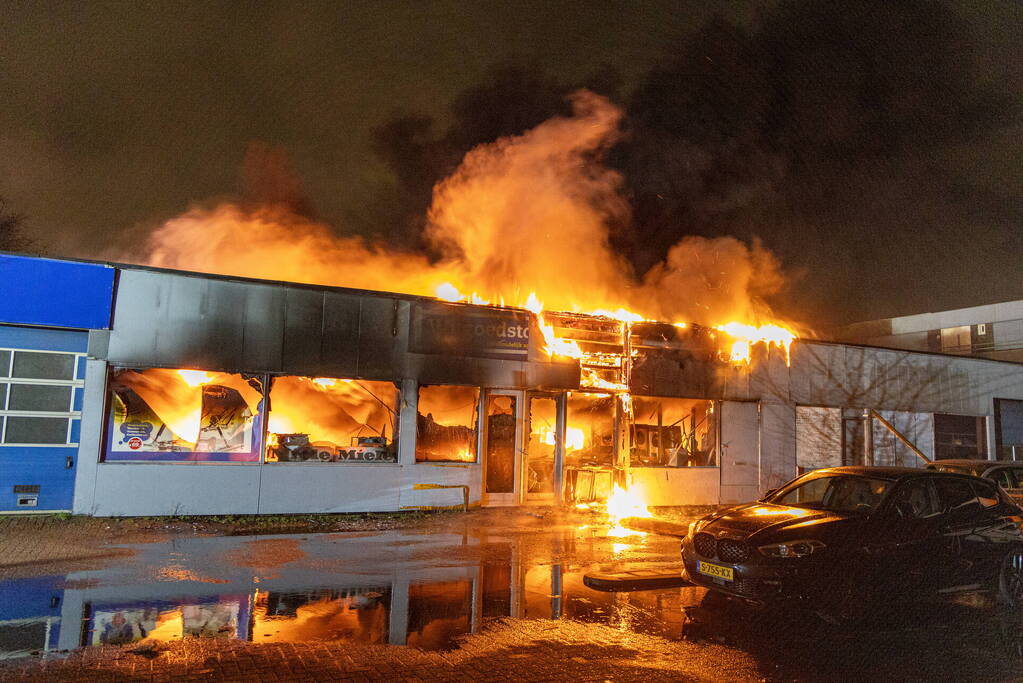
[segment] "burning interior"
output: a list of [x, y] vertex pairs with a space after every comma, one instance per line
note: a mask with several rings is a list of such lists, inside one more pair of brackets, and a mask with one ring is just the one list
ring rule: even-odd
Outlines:
[[393, 383], [347, 379], [296, 377], [286, 376], [271, 378], [270, 403], [266, 455], [266, 462], [290, 462], [314, 460], [324, 462], [397, 462], [397, 423], [399, 392]]

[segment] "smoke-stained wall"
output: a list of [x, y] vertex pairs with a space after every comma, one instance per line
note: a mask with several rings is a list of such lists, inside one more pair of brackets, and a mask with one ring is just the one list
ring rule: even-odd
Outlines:
[[552, 359], [544, 352], [543, 339], [532, 316], [522, 311], [455, 304], [352, 290], [338, 290], [126, 268], [120, 270], [113, 329], [91, 334], [89, 356], [127, 367], [198, 368], [229, 372], [285, 374], [379, 380], [417, 379], [422, 383], [470, 384], [524, 388], [575, 389], [579, 382], [579, 366], [574, 360]]

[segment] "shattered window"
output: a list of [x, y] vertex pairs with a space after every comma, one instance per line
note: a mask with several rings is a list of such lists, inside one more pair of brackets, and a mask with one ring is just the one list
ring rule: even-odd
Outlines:
[[397, 435], [399, 391], [395, 383], [345, 379], [287, 376], [272, 378], [270, 393], [266, 463], [311, 461], [342, 463], [377, 462], [397, 463]]
[[223, 461], [258, 462], [263, 387], [260, 377], [195, 370], [154, 369], [136, 370], [114, 368], [110, 384], [109, 433], [105, 461]]
[[478, 407], [480, 391], [476, 386], [420, 386], [418, 403], [416, 454], [416, 461], [439, 461], [476, 462], [478, 418]]
[[717, 465], [716, 430], [716, 418], [712, 401], [696, 399], [660, 398], [632, 396], [632, 419], [630, 427], [630, 463], [632, 467], [653, 466], [684, 467]]
[[529, 410], [529, 438], [526, 451], [526, 490], [530, 493], [554, 493], [555, 471], [555, 457], [557, 406], [555, 398], [546, 396], [530, 396], [528, 400]]
[[568, 397], [565, 443], [565, 460], [567, 465], [576, 466], [612, 466], [614, 462], [615, 440], [615, 408], [616, 396], [609, 394], [583, 393], [570, 393]]

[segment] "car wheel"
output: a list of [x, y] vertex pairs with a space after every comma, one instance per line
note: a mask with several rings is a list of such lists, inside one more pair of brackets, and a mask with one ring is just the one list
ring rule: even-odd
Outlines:
[[1018, 549], [1007, 553], [1003, 560], [999, 575], [998, 596], [1001, 602], [1010, 607], [1016, 609], [1023, 607], [1023, 550]]
[[817, 596], [814, 600], [825, 604], [824, 610], [817, 610], [817, 614], [826, 621], [834, 625], [843, 624], [853, 624], [863, 621], [870, 613], [874, 598], [870, 589], [847, 579], [834, 588], [828, 597]]

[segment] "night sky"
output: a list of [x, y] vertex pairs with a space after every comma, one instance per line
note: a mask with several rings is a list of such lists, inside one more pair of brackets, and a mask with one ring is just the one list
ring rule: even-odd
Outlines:
[[[528, 63], [565, 83], [580, 82], [609, 63], [621, 78], [616, 99], [628, 110], [630, 95], [715, 13], [752, 31], [769, 2], [464, 2], [347, 2], [341, 3], [133, 2], [5, 2], [0, 9], [0, 191], [10, 210], [25, 215], [25, 233], [49, 254], [89, 257], [139, 236], [138, 225], [154, 224], [185, 211], [191, 202], [238, 195], [242, 162], [251, 143], [261, 142], [286, 151], [317, 218], [341, 229], [366, 231], [382, 188], [395, 185], [389, 169], [372, 150], [372, 130], [400, 112], [432, 116], [439, 130], [450, 123], [450, 106], [460, 92], [481, 82], [495, 64]], [[657, 228], [663, 240], [639, 233], [634, 242], [669, 243], [686, 234], [761, 236], [790, 272], [790, 288], [776, 303], [781, 311], [822, 324], [1023, 298], [1023, 124], [1019, 113], [1023, 88], [1023, 4], [1014, 0], [945, 3], [962, 22], [963, 34], [950, 48], [953, 59], [969, 59], [971, 78], [1002, 97], [1001, 114], [968, 136], [910, 136], [894, 151], [814, 173], [810, 165], [775, 179], [770, 202], [713, 218], [691, 217], [692, 223]]]

